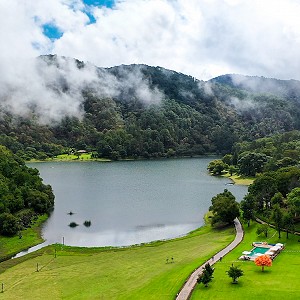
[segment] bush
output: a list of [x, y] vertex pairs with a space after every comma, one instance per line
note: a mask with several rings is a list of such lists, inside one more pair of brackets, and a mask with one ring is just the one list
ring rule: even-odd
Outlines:
[[20, 227], [18, 223], [18, 219], [16, 217], [9, 213], [2, 213], [0, 216], [0, 233], [3, 235], [8, 236], [12, 236], [16, 234], [19, 231]]

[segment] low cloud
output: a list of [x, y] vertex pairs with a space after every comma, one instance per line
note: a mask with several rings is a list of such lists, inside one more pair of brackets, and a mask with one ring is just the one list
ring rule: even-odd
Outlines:
[[230, 105], [232, 105], [237, 111], [241, 113], [247, 111], [251, 110], [252, 109], [258, 108], [259, 104], [251, 99], [248, 98], [244, 99], [240, 99], [236, 97], [230, 97], [229, 101], [228, 101]]
[[[44, 0], [34, 1], [12, 0], [8, 1], [0, 0], [0, 37], [1, 41], [0, 62], [0, 87], [1, 105], [20, 114], [27, 114], [33, 107], [45, 123], [52, 119], [59, 119], [63, 114], [82, 115], [80, 109], [82, 101], [80, 89], [89, 84], [101, 95], [117, 96], [123, 88], [130, 94], [134, 89], [133, 97], [141, 98], [148, 103], [157, 103], [163, 96], [160, 91], [151, 88], [146, 78], [139, 71], [134, 75], [125, 76], [122, 83], [110, 74], [101, 74], [102, 80], [98, 77], [99, 70], [92, 66], [109, 67], [125, 64], [144, 64], [163, 67], [205, 80], [227, 73], [254, 75], [283, 79], [300, 79], [299, 71], [300, 67], [300, 2], [293, 0], [255, 0], [251, 1], [237, 0], [116, 0], [113, 8], [94, 6], [87, 6], [80, 0]], [[85, 69], [78, 70], [69, 62], [59, 70], [52, 68], [46, 69], [32, 62], [40, 55], [50, 53], [91, 62]], [[42, 30], [47, 24], [57, 28], [63, 35], [57, 39], [49, 39]], [[69, 85], [68, 91], [62, 92], [49, 88], [53, 84]], [[211, 90], [209, 86], [205, 86], [206, 94], [210, 94]], [[256, 84], [250, 81], [246, 84]]]
[[27, 116], [33, 112], [38, 116], [40, 122], [45, 123], [49, 123], [61, 120], [66, 115], [81, 117], [83, 113], [82, 108], [83, 99], [82, 90], [89, 89], [100, 98], [106, 97], [117, 98], [125, 93], [127, 97], [135, 98], [146, 104], [159, 104], [164, 95], [156, 88], [151, 88], [148, 81], [143, 75], [141, 70], [142, 66], [137, 66], [132, 72], [124, 71], [121, 78], [116, 77], [105, 69], [100, 69], [89, 63], [83, 65], [85, 67], [78, 68], [77, 63], [82, 64], [71, 58], [51, 56], [42, 58], [24, 61], [17, 66], [16, 76], [2, 76], [0, 82], [0, 96], [2, 109], [6, 110], [21, 116]]

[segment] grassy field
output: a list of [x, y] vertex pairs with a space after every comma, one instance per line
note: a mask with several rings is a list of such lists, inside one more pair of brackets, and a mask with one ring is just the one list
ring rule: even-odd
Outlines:
[[[49, 246], [36, 252], [20, 258], [0, 263], [0, 282], [4, 283], [5, 290], [3, 294], [0, 293], [0, 299], [116, 299], [173, 299], [188, 276], [194, 269], [233, 240], [235, 233], [233, 227], [221, 230], [212, 230], [210, 226], [205, 226], [184, 237], [169, 241], [152, 243], [134, 247], [109, 249], [85, 248], [76, 248], [59, 245]], [[57, 249], [57, 258], [54, 257], [55, 246]], [[39, 264], [40, 271], [36, 272], [37, 264]], [[170, 263], [166, 262], [167, 257]]]
[[0, 262], [7, 258], [12, 256], [23, 250], [25, 250], [33, 246], [43, 242], [40, 231], [41, 225], [47, 218], [47, 214], [39, 217], [32, 227], [22, 231], [22, 237], [20, 240], [19, 236], [9, 237], [0, 236]]
[[[300, 286], [299, 282], [300, 274], [300, 244], [298, 241], [300, 237], [291, 235], [287, 241], [284, 232], [280, 240], [276, 232], [272, 228], [271, 238], [267, 241], [271, 243], [280, 242], [286, 244], [285, 250], [277, 256], [273, 262], [273, 266], [262, 272], [260, 267], [255, 266], [254, 262], [249, 261], [245, 262], [236, 260], [246, 250], [251, 250], [251, 243], [254, 241], [260, 241], [265, 239], [256, 235], [256, 224], [252, 224], [250, 228], [245, 228], [246, 235], [243, 242], [237, 248], [222, 259], [222, 261], [215, 264], [214, 278], [208, 288], [198, 284], [192, 296], [191, 300], [204, 299], [236, 299], [234, 300], [245, 299], [296, 299], [300, 299]], [[238, 284], [232, 284], [230, 279], [225, 272], [228, 270], [232, 263], [236, 266], [240, 266], [244, 271], [244, 275], [239, 280]]]

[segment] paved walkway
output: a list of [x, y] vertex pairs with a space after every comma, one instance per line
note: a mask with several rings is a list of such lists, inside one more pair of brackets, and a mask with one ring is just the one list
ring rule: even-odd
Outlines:
[[244, 234], [240, 221], [236, 218], [234, 221], [235, 226], [236, 230], [236, 236], [233, 242], [230, 244], [225, 248], [216, 254], [215, 253], [214, 257], [205, 262], [205, 263], [196, 269], [190, 276], [184, 285], [179, 293], [176, 298], [176, 300], [188, 300], [194, 288], [197, 283], [197, 279], [198, 277], [202, 272], [202, 270], [206, 263], [208, 263], [212, 265], [218, 261], [222, 257], [223, 257], [232, 250], [243, 240]]

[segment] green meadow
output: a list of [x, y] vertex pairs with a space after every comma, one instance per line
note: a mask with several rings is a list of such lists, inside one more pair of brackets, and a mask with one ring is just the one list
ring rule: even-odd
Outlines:
[[[214, 265], [215, 269], [214, 278], [207, 288], [202, 285], [198, 285], [194, 291], [191, 298], [192, 300], [201, 299], [248, 299], [299, 299], [300, 291], [300, 286], [299, 282], [300, 274], [300, 236], [293, 235], [289, 235], [289, 239], [286, 239], [286, 233], [283, 232], [281, 239], [278, 239], [278, 235], [273, 228], [270, 234], [270, 238], [258, 237], [256, 233], [257, 224], [253, 223], [248, 229], [245, 225], [245, 236], [243, 242], [236, 248], [219, 262]], [[285, 244], [285, 249], [275, 258], [271, 267], [267, 268], [262, 273], [261, 267], [257, 267], [252, 261], [242, 261], [238, 260], [243, 251], [252, 249], [251, 243], [254, 241], [266, 241], [270, 243], [275, 243], [279, 242]], [[226, 272], [232, 264], [241, 268], [244, 272], [244, 276], [240, 277], [237, 284], [232, 284]]]
[[37, 160], [33, 159], [29, 161], [31, 162], [39, 162], [46, 161], [44, 162], [55, 161], [93, 161], [108, 162], [112, 161], [110, 159], [102, 158], [93, 158], [91, 153], [83, 153], [79, 155], [73, 154], [64, 154], [58, 155], [52, 158], [49, 158], [45, 160]]
[[185, 236], [169, 241], [160, 241], [142, 245], [122, 248], [80, 248], [57, 245], [49, 246], [36, 252], [17, 259], [9, 260], [0, 264], [0, 283], [4, 283], [4, 292], [0, 294], [0, 299], [117, 299], [173, 299], [191, 272], [219, 250], [223, 248], [233, 240], [236, 232], [232, 227], [220, 230], [214, 230], [209, 226], [205, 226]]
[[[235, 235], [235, 230], [231, 228], [216, 230], [207, 225], [198, 229], [183, 237], [171, 240], [120, 248], [107, 247], [103, 248], [90, 248], [70, 247], [59, 244], [49, 246], [28, 255], [15, 259], [10, 259], [0, 263], [0, 283], [4, 283], [4, 292], [0, 294], [0, 299], [134, 299], [174, 299], [184, 282], [192, 271], [233, 240]], [[252, 223], [250, 227], [245, 227], [245, 238], [239, 246], [214, 265], [215, 269], [214, 278], [207, 289], [202, 285], [197, 285], [190, 299], [223, 299], [227, 298], [242, 299], [296, 299], [300, 293], [300, 249], [299, 236], [290, 235], [287, 240], [284, 232], [278, 240], [276, 231], [271, 228], [268, 242], [273, 243], [280, 242], [285, 244], [285, 249], [273, 262], [273, 267], [266, 268], [264, 272], [251, 261], [243, 261], [237, 260], [244, 250], [251, 250], [253, 241], [263, 241], [267, 239], [256, 235], [257, 223]], [[26, 243], [35, 242], [38, 234], [38, 224], [43, 220], [38, 220], [34, 229], [23, 232], [23, 237], [10, 240], [0, 239], [2, 255], [2, 260], [8, 253], [8, 248], [15, 252], [21, 244], [25, 248]], [[239, 280], [237, 284], [232, 284], [226, 272], [232, 264], [243, 268], [244, 274]]]

